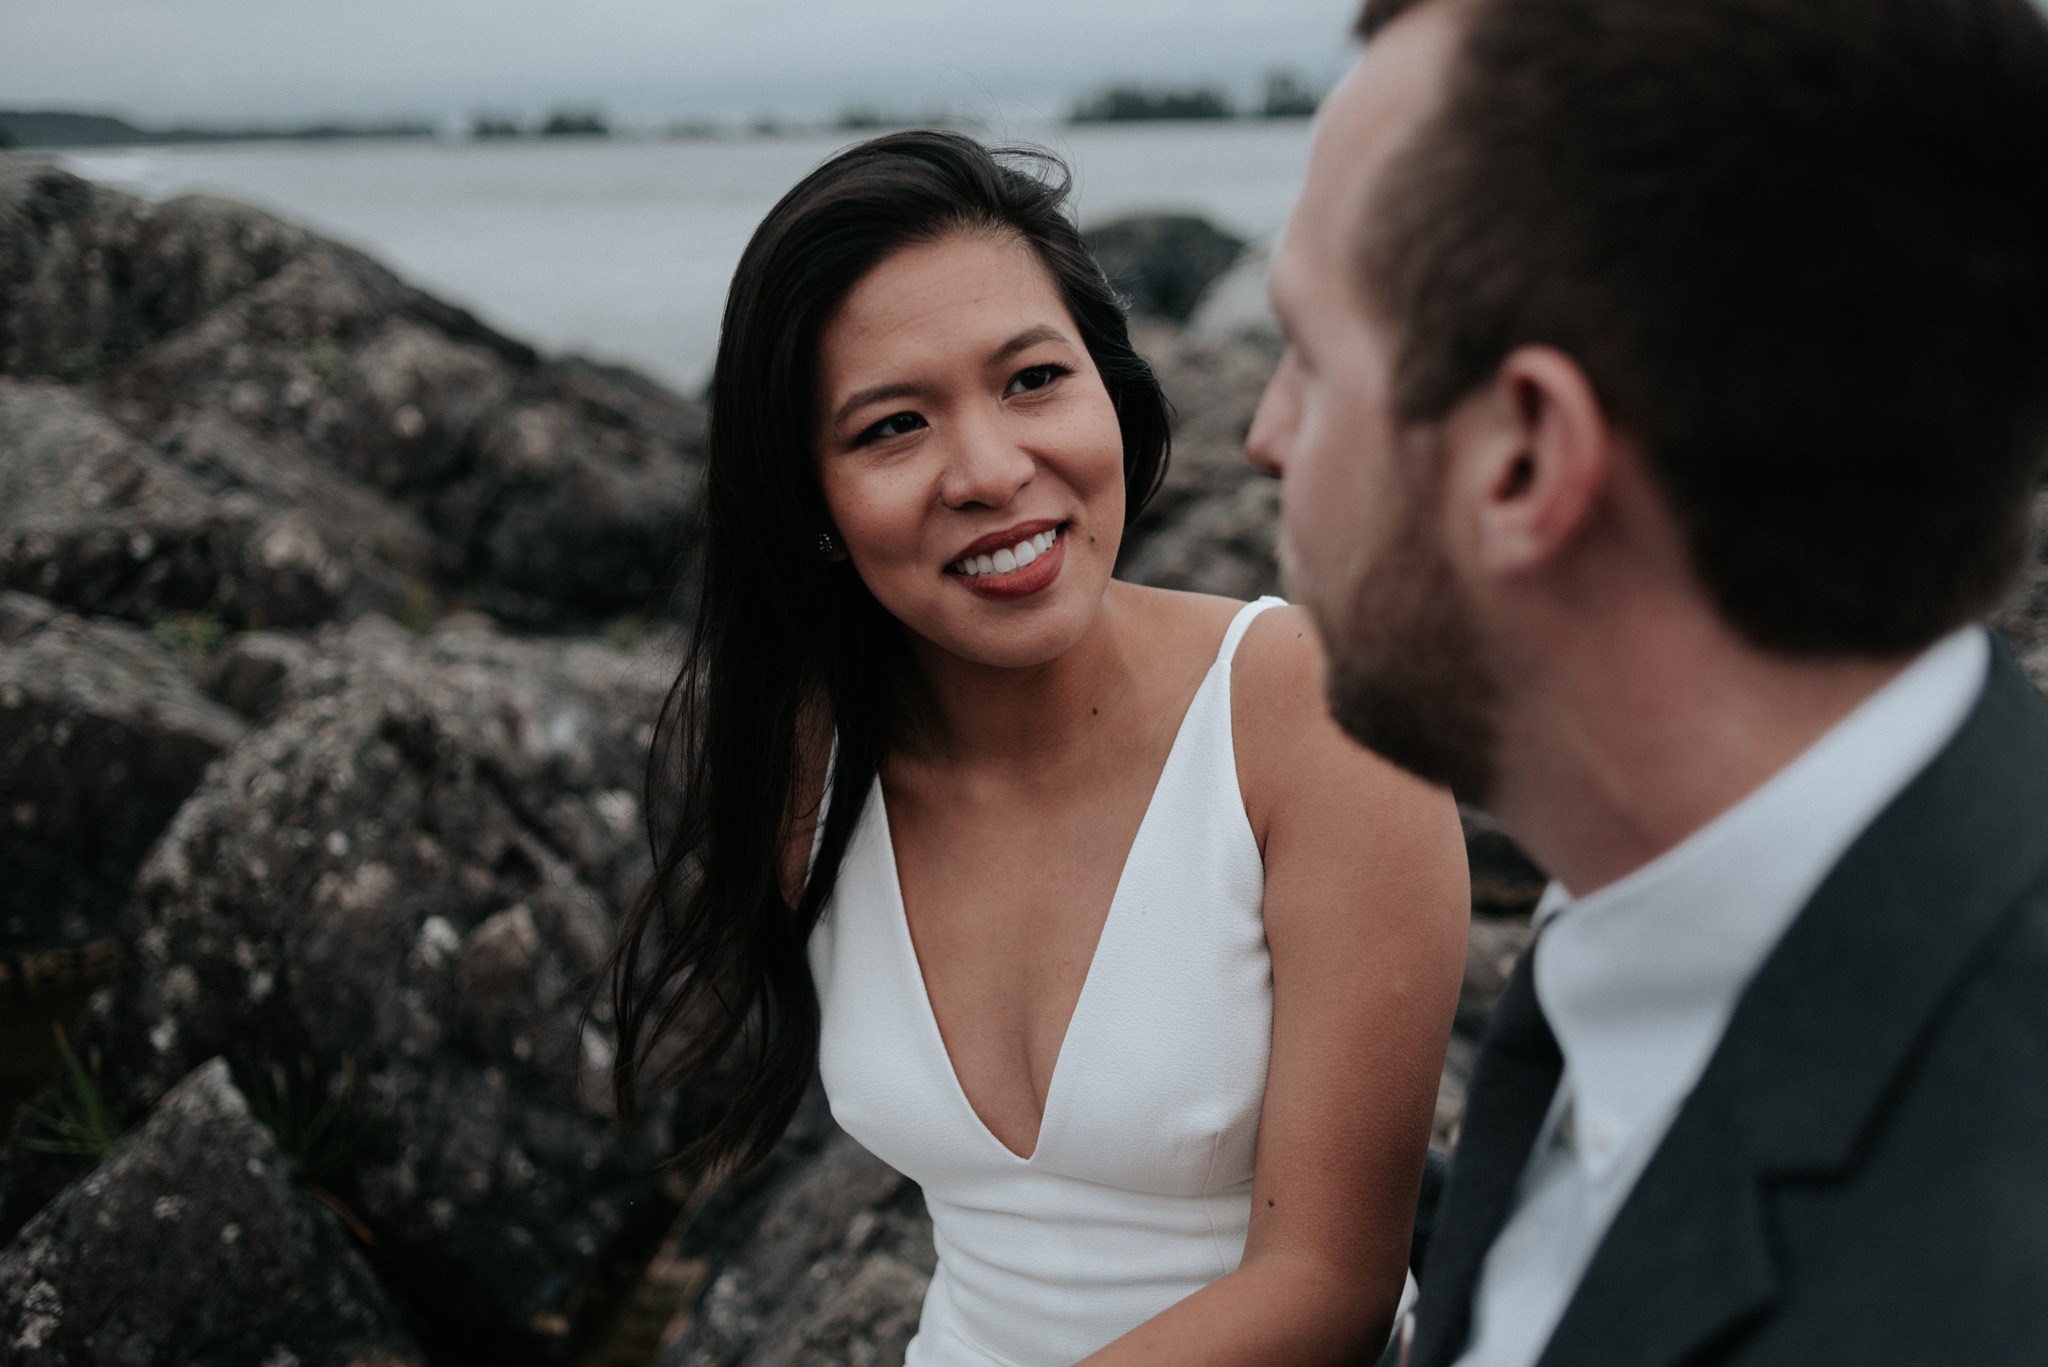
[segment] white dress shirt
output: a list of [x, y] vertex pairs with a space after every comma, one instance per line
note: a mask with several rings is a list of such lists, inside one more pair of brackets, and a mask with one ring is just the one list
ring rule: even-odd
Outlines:
[[1952, 738], [1975, 703], [1986, 676], [1990, 651], [1983, 629], [1970, 626], [1941, 640], [1749, 796], [1656, 860], [1582, 899], [1553, 882], [1539, 906], [1533, 985], [1565, 1060], [1562, 1081], [1518, 1186], [1515, 1209], [1483, 1262], [1474, 1295], [1472, 1337], [1458, 1367], [1532, 1367], [1547, 1344], [1598, 1245], [1715, 1051], [1741, 994], [1799, 912], [1855, 839]]

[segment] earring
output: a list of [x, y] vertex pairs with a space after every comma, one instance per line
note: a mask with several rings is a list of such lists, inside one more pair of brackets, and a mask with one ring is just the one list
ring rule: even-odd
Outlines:
[[828, 556], [834, 553], [838, 547], [835, 539], [830, 531], [824, 531], [819, 533], [817, 544], [818, 553], [822, 556]]

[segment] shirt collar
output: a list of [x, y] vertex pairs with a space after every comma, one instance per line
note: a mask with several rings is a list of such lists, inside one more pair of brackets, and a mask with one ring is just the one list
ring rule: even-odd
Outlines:
[[1573, 1148], [1596, 1176], [1645, 1135], [1659, 1133], [1705, 1067], [1744, 988], [1826, 875], [1859, 834], [1956, 733], [1982, 688], [1990, 652], [1983, 629], [1969, 626], [1936, 643], [1761, 787], [1664, 855], [1614, 883], [1577, 900], [1554, 882], [1539, 905], [1534, 987], [1564, 1056], [1573, 1109]]

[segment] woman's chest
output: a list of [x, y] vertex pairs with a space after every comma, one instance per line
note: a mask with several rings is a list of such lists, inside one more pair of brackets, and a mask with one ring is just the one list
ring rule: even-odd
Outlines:
[[[1249, 1176], [1270, 1044], [1271, 986], [1260, 912], [1264, 870], [1241, 813], [1210, 820], [1185, 812], [1164, 823], [1152, 821], [1100, 898], [1092, 943], [1075, 952], [1079, 962], [1052, 966], [1051, 980], [1072, 989], [1059, 1037], [1041, 1040], [1036, 1063], [1022, 1058], [1013, 1038], [1006, 1059], [1001, 1034], [1034, 1019], [1027, 998], [1043, 989], [1046, 956], [1032, 953], [1023, 917], [990, 934], [1017, 958], [1006, 982], [1002, 954], [960, 956], [975, 972], [936, 978], [918, 962], [928, 946], [914, 937], [885, 820], [864, 820], [810, 952], [824, 1010], [822, 1068], [839, 1122], [880, 1156], [927, 1186], [1024, 1163], [1133, 1190], [1190, 1195], [1235, 1185]], [[1029, 1108], [1035, 1134], [1004, 1129], [995, 1090], [975, 1091], [1008, 1062], [1011, 1079], [1028, 1073], [1032, 1093], [1008, 1100]], [[1017, 878], [1046, 885], [1043, 862], [1000, 866]], [[925, 930], [972, 938], [966, 920]], [[990, 882], [985, 868], [959, 885], [967, 893]], [[1089, 927], [1068, 925], [1076, 945]]]

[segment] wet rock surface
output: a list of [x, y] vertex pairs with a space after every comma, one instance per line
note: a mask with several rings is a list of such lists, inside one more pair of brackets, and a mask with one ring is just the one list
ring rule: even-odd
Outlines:
[[0, 1363], [147, 1367], [185, 1363], [300, 1364], [304, 1367], [404, 1367], [421, 1361], [420, 1353], [340, 1220], [297, 1186], [290, 1163], [234, 1086], [225, 1063], [215, 1058], [192, 1072], [165, 1095], [145, 1124], [43, 1211], [0, 1256]]

